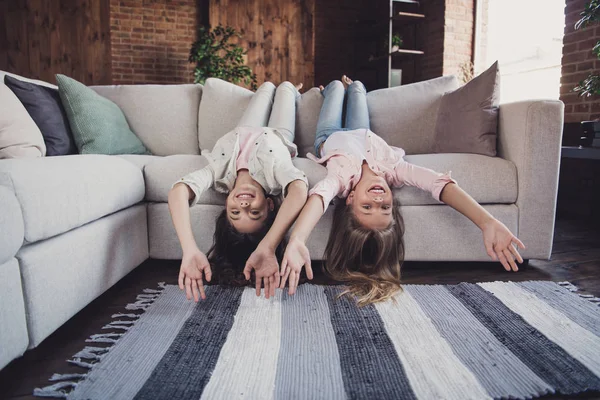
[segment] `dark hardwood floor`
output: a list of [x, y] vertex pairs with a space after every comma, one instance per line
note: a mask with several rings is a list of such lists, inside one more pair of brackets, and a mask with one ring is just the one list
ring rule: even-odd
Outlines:
[[[49, 385], [47, 380], [53, 373], [84, 372], [81, 368], [68, 365], [65, 361], [85, 346], [85, 339], [93, 334], [101, 332], [101, 328], [110, 321], [112, 313], [123, 312], [125, 305], [134, 301], [136, 296], [145, 288], [155, 288], [158, 282], [164, 281], [170, 284], [176, 284], [179, 262], [155, 260], [147, 260], [127, 276], [58, 329], [37, 348], [28, 352], [22, 357], [14, 361], [0, 372], [0, 399], [34, 399], [32, 393], [34, 388]], [[557, 220], [552, 257], [549, 261], [533, 260], [517, 273], [505, 272], [500, 264], [486, 263], [439, 263], [407, 262], [404, 267], [404, 282], [418, 284], [452, 284], [462, 282], [544, 280], [569, 281], [578, 286], [582, 291], [600, 297], [600, 228], [580, 220]], [[600, 399], [600, 393], [590, 393], [577, 396], [545, 396], [544, 399]], [[321, 274], [316, 274], [315, 283], [327, 283], [326, 278]]]

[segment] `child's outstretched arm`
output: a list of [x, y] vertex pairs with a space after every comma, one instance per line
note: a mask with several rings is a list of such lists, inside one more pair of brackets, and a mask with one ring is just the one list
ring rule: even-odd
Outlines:
[[481, 229], [484, 237], [484, 244], [488, 255], [495, 261], [500, 261], [507, 271], [518, 271], [515, 261], [524, 262], [514, 245], [525, 248], [523, 244], [506, 226], [496, 219], [455, 183], [448, 174], [440, 174], [430, 169], [405, 162], [401, 162], [396, 166], [394, 186], [408, 185], [418, 187], [423, 190], [431, 192], [433, 197], [449, 205], [467, 217]]
[[324, 211], [324, 201], [320, 195], [313, 194], [309, 198], [301, 212], [291, 234], [289, 242], [286, 249], [282, 263], [282, 269], [281, 273], [283, 278], [281, 282], [280, 288], [284, 288], [286, 282], [289, 277], [289, 288], [288, 293], [291, 295], [295, 293], [298, 283], [302, 267], [306, 265], [306, 272], [309, 279], [313, 278], [310, 256], [309, 252], [305, 244], [312, 231], [322, 216]]
[[449, 205], [467, 217], [482, 230], [484, 240], [484, 244], [488, 255], [495, 261], [500, 261], [507, 271], [518, 271], [518, 267], [515, 262], [515, 258], [521, 264], [523, 260], [516, 247], [525, 248], [524, 244], [501, 222], [495, 218], [469, 195], [457, 185], [453, 183], [448, 183], [443, 188], [440, 196], [440, 200]]
[[174, 185], [168, 194], [168, 205], [176, 232], [182, 248], [183, 254], [178, 281], [180, 289], [186, 291], [186, 296], [190, 301], [192, 296], [197, 303], [200, 294], [201, 299], [206, 299], [203, 283], [203, 275], [209, 282], [212, 275], [210, 265], [205, 254], [199, 250], [195, 241], [192, 230], [189, 211], [190, 201], [197, 202], [198, 196], [212, 184], [212, 170], [206, 168], [190, 174]]
[[256, 294], [260, 297], [261, 283], [264, 283], [265, 291], [265, 297], [268, 298], [275, 295], [275, 290], [279, 285], [280, 280], [279, 267], [275, 253], [276, 249], [293, 223], [295, 221], [306, 202], [308, 188], [306, 182], [302, 180], [294, 180], [287, 186], [287, 194], [278, 212], [274, 222], [268, 232], [258, 245], [256, 250], [252, 253], [247, 262], [243, 272], [247, 280], [250, 280], [250, 273], [253, 268], [255, 270], [256, 286]]

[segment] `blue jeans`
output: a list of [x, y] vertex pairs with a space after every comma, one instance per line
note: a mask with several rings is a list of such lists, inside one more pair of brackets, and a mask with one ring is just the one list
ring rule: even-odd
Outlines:
[[363, 84], [359, 81], [355, 81], [347, 88], [347, 101], [346, 110], [345, 127], [342, 127], [343, 104], [346, 91], [341, 81], [337, 80], [331, 82], [323, 91], [324, 101], [319, 116], [315, 141], [315, 154], [320, 157], [319, 148], [333, 132], [358, 129], [370, 129], [369, 116], [366, 96], [367, 92]]

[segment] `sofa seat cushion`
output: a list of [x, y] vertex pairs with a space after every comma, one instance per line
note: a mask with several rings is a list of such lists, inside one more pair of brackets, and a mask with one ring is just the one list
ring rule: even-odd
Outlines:
[[[146, 200], [153, 202], [168, 202], [168, 194], [173, 184], [187, 174], [206, 166], [208, 162], [204, 156], [182, 155], [176, 155], [156, 159], [145, 166], [144, 170], [144, 174], [146, 185]], [[311, 187], [326, 176], [326, 169], [322, 166], [309, 159], [301, 158], [297, 158], [292, 161], [296, 167], [306, 173], [309, 184]], [[200, 196], [198, 204], [223, 206], [227, 196], [210, 189]]]
[[2, 206], [2, 210], [0, 213], [0, 264], [2, 264], [12, 258], [13, 258], [23, 243], [24, 237], [24, 231], [23, 218], [20, 206], [12, 190], [4, 186], [0, 186], [0, 203]]
[[[456, 153], [452, 154], [432, 154], [412, 155], [404, 156], [407, 162], [432, 169], [438, 172], [452, 172], [452, 177], [457, 181], [458, 185], [474, 198], [479, 204], [511, 204], [516, 202], [518, 190], [517, 185], [517, 170], [513, 163], [499, 157], [491, 157], [474, 154]], [[402, 206], [416, 205], [439, 204], [430, 194], [414, 187], [405, 186], [394, 190], [395, 197]]]
[[15, 194], [21, 206], [24, 223], [24, 237], [26, 242], [31, 243], [57, 235], [138, 203], [144, 196], [144, 184], [142, 171], [130, 162], [117, 157], [102, 155], [71, 155], [65, 156], [25, 160], [21, 159], [0, 160], [0, 185], [9, 186]]
[[162, 158], [161, 156], [149, 155], [135, 155], [116, 155], [115, 157], [121, 158], [128, 161], [139, 168], [142, 172], [146, 165], [158, 159]]

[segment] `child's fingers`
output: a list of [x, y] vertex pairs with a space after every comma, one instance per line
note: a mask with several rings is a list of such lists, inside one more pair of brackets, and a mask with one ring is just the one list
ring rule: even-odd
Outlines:
[[206, 269], [205, 267], [204, 273], [206, 281], [210, 282], [212, 278], [212, 272], [210, 266], [210, 264]]
[[492, 260], [496, 261], [497, 259], [496, 255], [491, 244], [487, 242], [484, 242], [484, 243], [488, 257], [489, 255]]
[[513, 242], [515, 242], [521, 249], [525, 249], [526, 248], [524, 244], [515, 236], [513, 236], [512, 241]]
[[198, 284], [197, 284], [196, 280], [192, 280], [191, 286], [194, 300], [196, 302], [200, 301], [199, 300], [198, 287], [197, 289]]
[[519, 263], [523, 263], [523, 259], [522, 257], [516, 248], [511, 243], [509, 246], [510, 252], [512, 253]]
[[256, 278], [255, 280], [256, 296], [260, 297], [261, 293], [261, 278], [257, 277]]
[[306, 274], [308, 279], [311, 280], [313, 279], [313, 274], [310, 257], [309, 257], [305, 259], [305, 264]]
[[191, 283], [191, 278], [187, 277], [185, 279], [186, 299], [191, 300], [192, 296]]
[[281, 280], [279, 285], [278, 285], [280, 289], [283, 289], [287, 280], [287, 278], [289, 274], [289, 270], [288, 263], [286, 258], [285, 257], [282, 261], [281, 268]]
[[245, 277], [246, 280], [250, 280], [250, 273], [252, 268], [250, 264], [248, 263], [247, 262], [243, 271], [243, 273]]
[[275, 288], [276, 290], [275, 281], [275, 276], [271, 276], [270, 278], [269, 276], [269, 284], [271, 298], [275, 296]]
[[273, 297], [275, 294], [275, 288], [276, 290], [279, 286], [281, 278], [281, 275], [279, 271], [278, 271], [274, 274], [273, 279], [273, 285], [272, 283], [273, 289]]
[[184, 281], [185, 275], [183, 271], [184, 270], [180, 270], [179, 276], [178, 279], [178, 283], [180, 290], [184, 290]]
[[296, 290], [297, 282], [297, 273], [294, 271], [293, 270], [290, 274], [289, 281], [289, 292], [287, 292], [291, 295], [295, 294]]
[[502, 251], [497, 248], [496, 249], [496, 254], [499, 260], [503, 266], [506, 271], [510, 271], [511, 269], [511, 268], [506, 259]]
[[200, 292], [201, 297], [204, 301], [206, 298], [205, 290], [204, 288], [202, 279], [198, 279], [200, 280], [197, 280]]
[[264, 286], [264, 290], [265, 298], [268, 299], [270, 298], [270, 282], [269, 277], [264, 277], [263, 280]]

